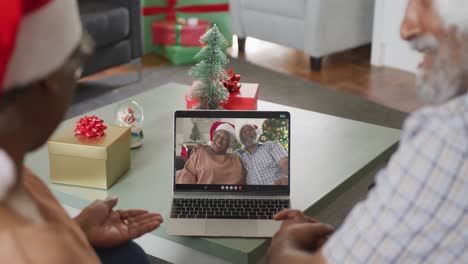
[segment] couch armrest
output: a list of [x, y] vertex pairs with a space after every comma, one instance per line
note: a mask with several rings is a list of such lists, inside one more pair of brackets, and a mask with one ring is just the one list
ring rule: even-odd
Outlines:
[[241, 1], [243, 0], [229, 0], [230, 27], [231, 31], [232, 32], [238, 36], [238, 37], [245, 38], [246, 36], [241, 20], [241, 11], [242, 13], [241, 6]]
[[132, 59], [139, 58], [142, 56], [143, 43], [142, 38], [142, 24], [141, 5], [140, 0], [106, 0], [126, 7], [129, 9], [130, 19], [130, 37], [132, 53]]
[[307, 0], [306, 3], [304, 51], [309, 55], [317, 57], [321, 57], [336, 52], [359, 46], [371, 42], [372, 38], [374, 7], [375, 0]]

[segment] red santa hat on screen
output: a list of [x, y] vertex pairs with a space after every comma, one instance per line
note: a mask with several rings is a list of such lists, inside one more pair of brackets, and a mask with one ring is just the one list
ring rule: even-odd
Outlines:
[[[40, 79], [45, 77], [59, 68], [71, 54], [80, 41], [82, 33], [81, 25], [76, 0], [0, 0], [0, 100], [3, 93], [14, 88]], [[16, 179], [14, 164], [6, 152], [0, 149], [0, 200], [3, 200]]]
[[215, 132], [220, 130], [224, 130], [230, 133], [231, 139], [230, 138], [231, 142], [235, 139], [235, 126], [232, 124], [231, 123], [218, 121], [218, 122], [213, 123], [210, 129], [210, 141], [212, 141]]
[[456, 26], [460, 31], [468, 32], [468, 0], [433, 0], [435, 9], [441, 17], [444, 22], [449, 26]]
[[48, 75], [58, 69], [72, 53], [81, 39], [82, 31], [76, 0], [1, 0], [0, 5], [0, 95], [9, 89], [35, 81]]

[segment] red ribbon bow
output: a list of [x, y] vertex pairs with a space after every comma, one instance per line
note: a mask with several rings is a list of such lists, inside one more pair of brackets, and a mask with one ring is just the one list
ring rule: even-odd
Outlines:
[[142, 11], [143, 16], [155, 15], [158, 14], [167, 13], [167, 20], [172, 21], [176, 21], [176, 12], [189, 13], [196, 13], [219, 12], [229, 12], [229, 3], [213, 4], [192, 5], [190, 6], [176, 7], [177, 3], [177, 0], [167, 0], [167, 7], [158, 7], [152, 6], [143, 8]]
[[231, 68], [229, 71], [228, 69], [228, 79], [224, 81], [223, 82], [224, 87], [227, 88], [230, 93], [234, 93], [239, 91], [241, 87], [241, 85], [239, 82], [241, 77], [239, 74], [235, 74]]
[[108, 127], [103, 124], [103, 120], [100, 119], [94, 115], [89, 117], [87, 116], [82, 117], [76, 124], [76, 127], [74, 131], [75, 132], [75, 136], [86, 136], [87, 138], [91, 138], [100, 137], [104, 135], [107, 128]]

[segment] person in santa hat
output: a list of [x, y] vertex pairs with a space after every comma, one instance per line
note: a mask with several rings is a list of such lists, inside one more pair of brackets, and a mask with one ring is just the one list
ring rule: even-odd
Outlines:
[[236, 151], [240, 157], [247, 171], [246, 182], [247, 185], [287, 185], [289, 181], [289, 163], [288, 154], [284, 148], [277, 142], [273, 141], [269, 141], [261, 143], [257, 141], [261, 131], [258, 126], [254, 124], [247, 123], [240, 126], [239, 133], [238, 133], [240, 141], [245, 148]]
[[242, 185], [245, 183], [245, 175], [246, 173], [238, 156], [232, 153], [228, 153], [228, 149], [234, 146], [236, 142], [235, 129], [234, 125], [226, 122], [216, 122], [212, 124], [210, 131], [210, 141], [209, 146], [202, 146], [194, 148], [182, 171], [176, 175], [176, 184], [219, 184]]
[[[284, 210], [273, 218], [284, 222], [273, 239], [269, 251], [269, 263], [468, 263], [468, 75], [468, 0], [409, 0], [400, 31], [402, 38], [410, 43], [413, 48], [423, 54], [424, 58], [419, 67], [420, 71], [417, 85], [420, 96], [433, 104], [412, 114], [405, 122], [399, 148], [385, 169], [377, 175], [376, 185], [369, 193], [367, 199], [355, 206], [340, 228], [332, 236], [333, 228], [320, 223], [296, 210]], [[311, 172], [311, 177], [320, 177], [320, 172]]]
[[92, 53], [92, 42], [81, 26], [76, 0], [9, 0], [0, 2], [0, 207], [0, 263], [149, 263], [146, 254], [131, 240], [157, 228], [162, 222], [161, 216], [142, 210], [113, 210], [118, 201], [116, 197], [94, 202], [83, 210], [76, 218], [71, 219], [43, 182], [23, 165], [25, 155], [43, 145], [61, 121], [70, 103], [76, 82], [80, 76], [84, 59]]

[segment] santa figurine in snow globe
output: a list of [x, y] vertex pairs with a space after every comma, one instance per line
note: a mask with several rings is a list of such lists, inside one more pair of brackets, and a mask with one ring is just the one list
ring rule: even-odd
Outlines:
[[141, 127], [144, 119], [143, 113], [143, 109], [141, 107], [137, 102], [133, 101], [130, 101], [119, 104], [117, 107], [115, 118], [115, 124], [119, 126], [129, 127], [131, 130], [131, 141], [130, 148], [136, 148], [140, 147], [143, 143], [144, 136], [143, 135], [143, 131]]

